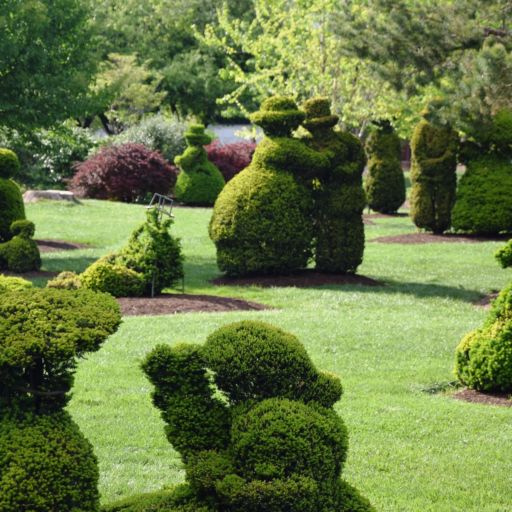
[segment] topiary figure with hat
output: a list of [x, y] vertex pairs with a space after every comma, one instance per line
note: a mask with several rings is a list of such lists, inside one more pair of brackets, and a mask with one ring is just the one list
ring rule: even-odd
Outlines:
[[455, 200], [457, 180], [456, 172], [459, 141], [457, 133], [447, 124], [435, 123], [436, 111], [440, 104], [439, 100], [433, 100], [422, 113], [423, 118], [415, 128], [411, 139], [412, 163], [410, 174], [412, 185], [410, 199], [410, 214], [416, 226], [440, 234], [451, 226], [451, 213]]
[[181, 171], [178, 176], [175, 187], [174, 193], [177, 200], [185, 204], [196, 205], [209, 206], [213, 205], [219, 193], [224, 186], [225, 182], [221, 173], [217, 167], [208, 160], [206, 151], [203, 147], [211, 142], [212, 138], [206, 133], [203, 125], [191, 125], [185, 135], [188, 146], [183, 154], [175, 158], [175, 162], [179, 167]]
[[20, 164], [17, 155], [12, 151], [8, 149], [0, 148], [0, 242], [5, 242], [11, 239], [13, 235], [10, 229], [12, 223], [17, 220], [21, 220], [25, 219], [25, 212], [22, 195], [20, 188], [12, 179], [19, 172]]
[[292, 137], [292, 133], [306, 117], [291, 98], [276, 96], [264, 101], [259, 111], [249, 116], [252, 122], [263, 128], [265, 136], [257, 147], [250, 165], [228, 182], [216, 201], [209, 229], [210, 236], [216, 245], [218, 266], [224, 272], [233, 276], [252, 274], [272, 274], [289, 273], [305, 267], [312, 253], [313, 226], [311, 221], [313, 206], [311, 193], [302, 181], [304, 177], [317, 174], [329, 166], [328, 157], [310, 148], [303, 142]]
[[406, 190], [404, 177], [400, 162], [400, 140], [389, 120], [382, 120], [373, 122], [374, 127], [366, 142], [366, 149], [368, 156], [368, 175], [366, 179], [365, 188], [369, 207], [374, 211], [385, 214], [395, 214], [406, 199]]
[[362, 175], [366, 162], [364, 150], [358, 139], [350, 133], [333, 129], [338, 121], [338, 117], [330, 113], [330, 101], [326, 98], [312, 98], [302, 105], [307, 117], [302, 125], [312, 134], [307, 140], [312, 148], [329, 156], [330, 160], [329, 169], [311, 182], [314, 200], [315, 267], [320, 271], [330, 272], [353, 273], [362, 261], [364, 249], [364, 228], [362, 215], [366, 200], [362, 184]]

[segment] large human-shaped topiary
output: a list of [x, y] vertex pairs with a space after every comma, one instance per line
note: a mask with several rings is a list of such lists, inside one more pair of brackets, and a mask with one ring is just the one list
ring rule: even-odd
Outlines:
[[19, 273], [23, 273], [40, 270], [41, 265], [41, 261], [39, 249], [33, 238], [35, 231], [35, 227], [33, 223], [27, 220], [19, 220], [11, 223], [11, 230], [12, 238], [8, 241], [0, 244], [0, 270], [8, 270]]
[[473, 134], [463, 148], [462, 156], [467, 168], [458, 185], [455, 205], [452, 214], [452, 225], [457, 230], [488, 235], [497, 234], [503, 231], [512, 233], [512, 110], [505, 109], [498, 112], [490, 122], [482, 124]]
[[234, 276], [253, 274], [272, 274], [289, 273], [305, 267], [312, 253], [313, 226], [312, 217], [313, 203], [311, 193], [300, 180], [310, 174], [314, 175], [329, 166], [327, 156], [307, 147], [305, 143], [292, 137], [292, 131], [299, 127], [305, 116], [290, 98], [275, 96], [264, 101], [259, 111], [251, 115], [251, 121], [263, 128], [265, 136], [256, 148], [251, 164], [228, 182], [216, 201], [209, 229], [210, 237], [217, 247], [217, 260], [220, 270]]
[[17, 220], [21, 220], [25, 219], [25, 211], [21, 191], [17, 184], [12, 179], [19, 172], [20, 164], [17, 155], [9, 149], [0, 148], [0, 242], [5, 242], [11, 239], [13, 236], [10, 229], [12, 223]]
[[366, 179], [365, 188], [369, 207], [373, 210], [385, 214], [395, 214], [405, 200], [406, 196], [405, 181], [400, 162], [400, 140], [389, 121], [384, 120], [375, 123], [375, 127], [369, 136], [366, 143], [366, 149], [368, 156], [368, 174]]
[[314, 200], [314, 213], [315, 261], [317, 270], [329, 272], [354, 273], [362, 261], [364, 249], [364, 227], [362, 215], [366, 200], [362, 184], [362, 175], [366, 162], [364, 150], [358, 139], [350, 133], [333, 129], [338, 120], [337, 116], [331, 115], [329, 99], [324, 98], [313, 98], [302, 105], [307, 117], [302, 125], [310, 132], [309, 145], [316, 150], [326, 154], [330, 159], [330, 168], [311, 182]]
[[205, 133], [203, 125], [191, 125], [185, 135], [188, 146], [183, 154], [175, 158], [175, 163], [180, 169], [174, 190], [175, 198], [179, 201], [186, 204], [209, 206], [213, 205], [217, 197], [224, 186], [225, 182], [221, 173], [217, 167], [208, 160], [207, 152], [203, 147], [211, 142], [211, 137]]
[[[464, 336], [456, 350], [456, 373], [460, 381], [470, 388], [482, 391], [512, 392], [512, 282], [500, 292], [500, 293], [493, 303], [491, 310], [482, 328], [473, 331]], [[512, 267], [512, 239], [509, 243], [495, 254], [497, 259], [502, 267]]]
[[[176, 501], [168, 497], [169, 511], [201, 510], [215, 512], [318, 512], [369, 512], [375, 510], [356, 490], [340, 478], [347, 452], [347, 432], [343, 422], [332, 407], [342, 395], [342, 387], [337, 376], [317, 371], [302, 344], [294, 336], [263, 322], [245, 321], [223, 326], [209, 336], [205, 345], [157, 346], [143, 362], [143, 369], [154, 386], [153, 402], [162, 412], [168, 438], [185, 462], [188, 498], [196, 508], [187, 508], [187, 499], [179, 506], [170, 506]], [[187, 497], [187, 491], [180, 487], [179, 493]]]
[[411, 139], [412, 163], [410, 174], [412, 185], [410, 199], [410, 214], [416, 226], [438, 234], [442, 233], [451, 226], [451, 213], [455, 200], [457, 181], [456, 171], [457, 165], [457, 153], [459, 142], [457, 133], [448, 125], [436, 125], [429, 121], [429, 108], [423, 113], [424, 117], [415, 128]]
[[116, 330], [120, 322], [119, 306], [112, 297], [86, 290], [74, 291], [43, 289], [29, 289], [0, 294], [0, 511], [5, 512], [33, 511], [37, 512], [56, 511], [98, 512], [99, 504], [97, 462], [91, 446], [64, 408], [68, 401], [77, 359], [86, 353], [98, 350], [105, 339]]

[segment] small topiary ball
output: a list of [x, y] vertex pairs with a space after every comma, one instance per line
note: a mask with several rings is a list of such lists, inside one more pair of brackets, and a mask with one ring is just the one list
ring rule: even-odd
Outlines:
[[97, 512], [99, 505], [99, 494], [97, 489], [98, 477], [97, 461], [90, 444], [84, 437], [67, 412], [59, 412], [48, 415], [27, 415], [20, 417], [6, 415], [0, 416], [0, 511], [6, 512], [32, 511], [36, 512], [57, 511]]
[[41, 266], [41, 262], [40, 253], [36, 242], [32, 238], [35, 232], [35, 225], [31, 222], [27, 220], [18, 220], [11, 224], [12, 239], [0, 245], [0, 268], [4, 268], [14, 272], [22, 273], [39, 270]]
[[82, 285], [81, 280], [79, 275], [74, 272], [69, 271], [65, 271], [60, 273], [53, 279], [47, 282], [47, 288], [53, 288], [71, 290], [75, 290], [80, 289]]
[[12, 151], [4, 148], [0, 148], [0, 177], [5, 179], [14, 177], [18, 172], [20, 167], [20, 163], [18, 158], [16, 154]]
[[512, 239], [510, 239], [505, 246], [501, 248], [495, 253], [495, 257], [503, 268], [512, 267]]

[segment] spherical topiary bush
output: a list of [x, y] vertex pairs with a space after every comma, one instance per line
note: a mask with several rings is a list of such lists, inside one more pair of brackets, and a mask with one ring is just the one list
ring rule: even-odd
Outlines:
[[510, 239], [506, 245], [498, 250], [495, 254], [495, 256], [498, 261], [503, 268], [512, 267], [512, 239]]
[[203, 125], [191, 125], [185, 135], [188, 146], [183, 154], [175, 158], [175, 162], [179, 167], [181, 171], [178, 176], [174, 192], [175, 196], [177, 200], [186, 204], [209, 206], [213, 205], [218, 195], [224, 186], [225, 180], [217, 167], [212, 163], [208, 159], [206, 151], [203, 147], [211, 142], [211, 137], [205, 133]]
[[[341, 397], [341, 386], [337, 377], [317, 371], [303, 347], [294, 336], [270, 325], [259, 322], [246, 321], [222, 327], [211, 335], [204, 346], [185, 345], [156, 347], [147, 357], [142, 366], [154, 387], [153, 402], [162, 412], [168, 438], [184, 459], [189, 493], [182, 506], [193, 503], [198, 511], [202, 505], [210, 512], [315, 512], [319, 510], [342, 512], [373, 512], [371, 505], [340, 478], [347, 451], [347, 434], [345, 426], [331, 406]], [[168, 507], [174, 512], [182, 508]]]
[[455, 199], [455, 194], [457, 182], [456, 172], [457, 162], [458, 136], [449, 126], [436, 126], [424, 119], [416, 126], [411, 140], [412, 158], [412, 164], [410, 173], [412, 185], [410, 201], [410, 214], [416, 226], [440, 234], [451, 226], [451, 213]]
[[39, 270], [41, 266], [41, 262], [40, 253], [37, 244], [32, 238], [35, 232], [35, 227], [33, 223], [27, 220], [19, 220], [11, 223], [11, 232], [13, 236], [8, 242], [0, 243], [0, 269], [6, 269], [15, 272], [22, 273]]
[[71, 188], [78, 196], [101, 199], [109, 199], [127, 202], [133, 202], [139, 200], [145, 200], [149, 195], [154, 193], [169, 194], [176, 180], [175, 170], [159, 153], [150, 150], [140, 144], [129, 143], [117, 146], [104, 147], [92, 157], [76, 166], [77, 171], [71, 182]]
[[7, 149], [0, 148], [0, 242], [4, 242], [10, 240], [13, 236], [10, 230], [11, 224], [17, 220], [25, 219], [25, 212], [23, 200], [20, 188], [12, 179], [19, 170], [20, 165], [17, 157], [15, 153]]
[[57, 511], [73, 511], [94, 512], [98, 510], [99, 494], [97, 488], [99, 474], [96, 460], [91, 445], [84, 437], [67, 412], [38, 415], [31, 414], [21, 417], [0, 415], [0, 509], [4, 512], [19, 512], [23, 510], [38, 512]]
[[306, 266], [312, 252], [313, 228], [312, 218], [313, 204], [311, 193], [300, 180], [309, 174], [314, 174], [328, 167], [328, 157], [307, 147], [302, 141], [291, 138], [291, 133], [304, 118], [304, 113], [298, 110], [292, 99], [280, 97], [267, 99], [262, 105], [260, 111], [252, 115], [251, 120], [264, 129], [265, 137], [257, 147], [250, 165], [228, 182], [216, 201], [209, 229], [210, 237], [216, 245], [218, 267], [229, 275], [289, 273]]
[[364, 249], [364, 227], [362, 215], [366, 200], [362, 184], [362, 175], [366, 161], [364, 150], [358, 139], [348, 132], [335, 131], [333, 128], [339, 119], [331, 114], [329, 100], [325, 98], [314, 98], [305, 102], [303, 106], [306, 116], [304, 126], [312, 135], [307, 140], [312, 148], [330, 156], [330, 168], [311, 182], [314, 200], [315, 263], [318, 270], [329, 272], [354, 273], [362, 261]]
[[367, 138], [366, 149], [368, 156], [368, 173], [365, 186], [368, 204], [372, 210], [385, 214], [396, 213], [405, 200], [406, 194], [404, 177], [400, 162], [400, 141], [389, 121], [381, 121]]

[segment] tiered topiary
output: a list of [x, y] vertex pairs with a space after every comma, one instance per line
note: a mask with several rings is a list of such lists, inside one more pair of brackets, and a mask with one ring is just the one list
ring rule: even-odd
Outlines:
[[362, 261], [364, 249], [364, 227], [362, 215], [366, 200], [362, 184], [362, 175], [366, 162], [366, 158], [363, 147], [357, 138], [348, 132], [337, 131], [333, 129], [338, 120], [337, 116], [331, 115], [329, 100], [324, 98], [314, 98], [304, 103], [303, 108], [306, 114], [306, 119], [303, 125], [312, 135], [308, 142], [312, 148], [325, 154], [330, 158], [330, 169], [312, 181], [314, 204], [315, 263], [318, 270], [328, 272], [354, 273]]
[[[88, 267], [79, 277], [78, 285], [98, 291], [107, 292], [117, 297], [124, 296], [135, 296], [159, 294], [164, 288], [174, 286], [183, 276], [183, 260], [179, 241], [171, 236], [169, 229], [172, 224], [172, 219], [159, 220], [159, 212], [155, 209], [148, 209], [147, 214], [147, 220], [133, 232], [127, 245], [117, 253], [105, 256]], [[74, 287], [76, 279], [71, 280], [66, 278], [59, 282], [52, 283], [52, 287]]]
[[77, 359], [86, 353], [98, 350], [105, 339], [116, 330], [120, 322], [119, 306], [112, 297], [86, 290], [70, 291], [42, 289], [31, 289], [0, 294], [0, 508], [1, 512], [37, 511], [68, 511], [97, 512], [99, 505], [97, 462], [90, 445], [64, 408], [68, 400]]
[[[451, 226], [451, 213], [455, 200], [455, 195], [457, 183], [456, 169], [457, 165], [458, 135], [450, 126], [436, 126], [425, 118], [416, 126], [411, 140], [412, 158], [412, 164], [410, 174], [412, 185], [410, 200], [410, 214], [416, 226], [440, 234]], [[428, 116], [428, 110], [423, 115]]]
[[262, 105], [260, 110], [251, 116], [251, 121], [264, 129], [265, 137], [257, 147], [250, 165], [228, 182], [216, 201], [209, 229], [210, 236], [217, 248], [217, 260], [219, 268], [228, 275], [267, 274], [289, 273], [306, 266], [312, 252], [313, 229], [312, 216], [313, 204], [311, 193], [299, 179], [309, 174], [314, 175], [329, 167], [328, 157], [309, 148], [302, 141], [292, 138], [292, 131], [298, 127], [305, 117], [292, 99], [278, 96], [267, 99]]
[[320, 510], [336, 512], [371, 512], [373, 508], [356, 490], [340, 478], [347, 452], [347, 434], [345, 426], [332, 407], [343, 393], [338, 377], [316, 370], [302, 344], [294, 336], [263, 322], [243, 321], [222, 327], [209, 336], [205, 345], [158, 346], [147, 356], [142, 368], [155, 387], [152, 401], [162, 412], [168, 438], [185, 462], [187, 486], [181, 486], [172, 495], [166, 492], [150, 496], [156, 508], [142, 506], [145, 497], [136, 497], [108, 510], [142, 511], [159, 510], [170, 512], [200, 511], [209, 512], [316, 512]]
[[18, 173], [20, 166], [19, 160], [15, 153], [7, 149], [0, 148], [0, 242], [5, 242], [11, 239], [13, 235], [10, 229], [13, 221], [25, 219], [25, 211], [21, 191], [18, 186], [12, 179]]
[[203, 147], [211, 142], [211, 137], [205, 133], [203, 125], [191, 125], [185, 135], [188, 146], [183, 154], [175, 158], [175, 162], [179, 167], [181, 171], [178, 176], [174, 192], [176, 199], [184, 204], [210, 206], [213, 205], [217, 197], [224, 186], [225, 182], [221, 173], [217, 167], [212, 163], [208, 159], [206, 151]]
[[405, 200], [406, 196], [405, 181], [400, 162], [400, 140], [389, 121], [385, 120], [375, 123], [376, 127], [369, 136], [366, 145], [366, 149], [368, 156], [368, 173], [365, 186], [369, 208], [373, 210], [385, 214], [395, 214]]
[[15, 272], [22, 273], [39, 270], [41, 266], [41, 262], [40, 253], [37, 244], [33, 239], [35, 231], [35, 227], [33, 223], [27, 220], [19, 220], [12, 223], [11, 228], [11, 233], [13, 236], [8, 242], [0, 243], [0, 270], [9, 270]]
[[512, 110], [500, 110], [490, 123], [481, 126], [478, 131], [471, 135], [473, 139], [467, 143], [463, 154], [467, 169], [460, 181], [457, 192], [456, 201], [452, 215], [452, 225], [457, 230], [488, 235], [512, 231], [512, 114]]
[[[512, 282], [501, 291], [497, 298], [493, 303], [491, 310], [482, 328], [473, 331], [464, 336], [456, 351], [456, 373], [460, 381], [470, 388], [481, 391], [512, 392]], [[496, 257], [503, 268], [512, 266], [512, 240], [507, 245], [496, 253]]]

